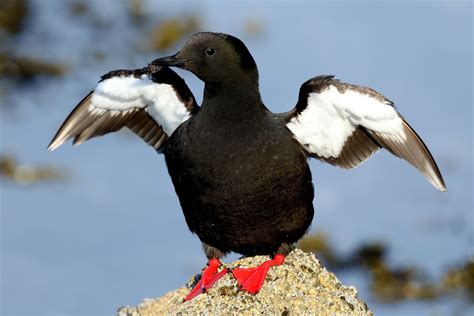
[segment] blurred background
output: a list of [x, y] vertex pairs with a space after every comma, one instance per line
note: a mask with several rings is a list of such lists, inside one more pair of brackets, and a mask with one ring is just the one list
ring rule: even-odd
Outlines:
[[[231, 33], [245, 41], [259, 65], [261, 93], [266, 106], [277, 113], [294, 107], [301, 82], [320, 74], [333, 74], [344, 81], [372, 87], [389, 97], [426, 142], [439, 165], [448, 187], [448, 193], [437, 192], [412, 166], [381, 151], [359, 168], [348, 172], [316, 161], [311, 162], [316, 192], [315, 202], [316, 214], [310, 233], [299, 246], [313, 252], [345, 283], [356, 286], [362, 298], [377, 315], [472, 315], [474, 294], [473, 153], [473, 5], [471, 1], [336, 1], [220, 2], [131, 0], [127, 1], [99, 0], [0, 0], [0, 105], [1, 315], [111, 315], [119, 306], [136, 304], [146, 297], [156, 297], [183, 285], [192, 274], [199, 272], [206, 262], [199, 241], [187, 228], [162, 157], [136, 137], [125, 131], [93, 140], [79, 147], [66, 145], [54, 152], [47, 152], [46, 147], [59, 126], [75, 105], [93, 88], [101, 75], [113, 69], [142, 67], [155, 58], [176, 52], [189, 34], [201, 30]], [[200, 102], [204, 85], [190, 73], [179, 71]]]

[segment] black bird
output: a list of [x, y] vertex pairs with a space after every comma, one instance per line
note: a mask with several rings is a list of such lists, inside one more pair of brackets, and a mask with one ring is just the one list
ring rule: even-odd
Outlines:
[[[332, 76], [318, 76], [307, 81], [301, 86], [296, 106], [289, 112], [277, 114], [270, 112], [262, 102], [259, 91], [257, 66], [252, 56], [242, 41], [228, 34], [204, 32], [192, 35], [182, 49], [174, 55], [154, 60], [150, 65], [142, 69], [113, 71], [103, 76], [95, 89], [79, 103], [61, 126], [47, 149], [54, 150], [71, 137], [76, 145], [92, 138], [127, 127], [165, 156], [168, 169], [190, 230], [199, 237], [209, 261], [199, 282], [185, 300], [191, 299], [209, 288], [228, 271], [224, 269], [218, 272], [221, 257], [232, 251], [248, 256], [262, 254], [272, 255], [272, 259], [255, 268], [247, 269], [235, 269], [231, 271], [242, 289], [255, 293], [259, 292], [269, 268], [281, 264], [294, 245], [306, 232], [313, 218], [313, 185], [307, 158], [312, 157], [346, 169], [356, 167], [380, 149], [384, 148], [413, 165], [440, 191], [446, 190], [441, 174], [428, 148], [386, 97], [370, 88], [340, 82]], [[178, 67], [192, 72], [205, 83], [203, 105], [198, 106], [193, 95], [183, 80], [168, 67]]]

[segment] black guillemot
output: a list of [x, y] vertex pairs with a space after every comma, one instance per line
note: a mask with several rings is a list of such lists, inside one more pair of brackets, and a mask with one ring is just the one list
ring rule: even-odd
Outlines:
[[[245, 255], [271, 255], [272, 259], [255, 268], [236, 268], [231, 271], [241, 289], [255, 294], [261, 289], [268, 271], [272, 266], [282, 264], [295, 243], [305, 234], [313, 219], [313, 199], [314, 193], [311, 174], [307, 161], [309, 156], [346, 169], [356, 167], [382, 148], [407, 161], [419, 170], [435, 188], [445, 192], [446, 188], [436, 163], [425, 144], [387, 98], [370, 88], [344, 83], [331, 76], [320, 76], [310, 79], [301, 86], [296, 106], [290, 112], [275, 114], [267, 109], [260, 97], [257, 66], [247, 47], [236, 37], [220, 33], [203, 32], [192, 35], [179, 52], [171, 56], [157, 59], [143, 69], [113, 71], [103, 76], [95, 89], [81, 101], [67, 118], [49, 145], [48, 150], [54, 150], [71, 137], [76, 145], [92, 138], [127, 127], [164, 156], [189, 229], [199, 237], [209, 262], [197, 284], [184, 300], [189, 300], [210, 288], [217, 280], [229, 271], [222, 268], [219, 272], [220, 258], [231, 251]], [[176, 67], [190, 71], [205, 83], [203, 103], [199, 106], [183, 79], [168, 67]]]

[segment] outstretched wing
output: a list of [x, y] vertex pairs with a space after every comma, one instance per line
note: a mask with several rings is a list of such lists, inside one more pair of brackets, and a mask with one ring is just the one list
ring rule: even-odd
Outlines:
[[159, 152], [164, 143], [177, 127], [197, 112], [199, 108], [196, 103], [193, 95], [182, 78], [177, 75], [174, 71], [166, 67], [147, 67], [142, 69], [132, 70], [119, 70], [110, 72], [102, 77], [95, 90], [89, 93], [74, 109], [61, 126], [49, 145], [47, 150], [53, 150], [57, 148], [69, 139], [73, 137], [73, 144], [80, 144], [91, 138], [117, 131], [126, 126]]
[[320, 76], [309, 80], [302, 85], [300, 89], [298, 102], [293, 110], [282, 115], [286, 121], [288, 129], [293, 133], [295, 138], [311, 156], [340, 167], [348, 169], [356, 167], [381, 148], [385, 148], [393, 154], [407, 161], [418, 169], [434, 187], [442, 191], [446, 191], [446, 187], [436, 163], [428, 149], [422, 140], [395, 108], [392, 102], [379, 93], [372, 89], [340, 82], [332, 76]]

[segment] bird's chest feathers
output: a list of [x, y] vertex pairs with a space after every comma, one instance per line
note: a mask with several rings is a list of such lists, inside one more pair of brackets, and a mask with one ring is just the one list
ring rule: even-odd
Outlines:
[[269, 144], [262, 139], [261, 135], [264, 131], [261, 130], [262, 127], [250, 121], [235, 121], [229, 120], [227, 121], [221, 120], [220, 123], [215, 122], [201, 125], [193, 134], [193, 138], [189, 150], [192, 151], [193, 159], [207, 161], [212, 160], [214, 166], [219, 166], [222, 168], [240, 168], [261, 153]]
[[280, 153], [271, 139], [267, 137], [272, 128], [272, 122], [268, 122], [265, 118], [251, 117], [240, 118], [233, 120], [231, 116], [224, 117], [208, 116], [199, 117], [199, 115], [193, 119], [180, 136], [181, 145], [175, 149], [181, 163], [186, 169], [181, 171], [196, 180], [202, 178], [213, 179], [213, 182], [228, 181], [235, 179], [251, 179], [257, 174], [259, 169], [265, 169], [269, 163], [277, 163]]

